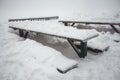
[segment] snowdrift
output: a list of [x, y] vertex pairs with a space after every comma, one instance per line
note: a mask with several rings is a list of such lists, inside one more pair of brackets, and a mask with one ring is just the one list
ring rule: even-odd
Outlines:
[[[57, 68], [60, 68], [61, 70], [67, 69], [67, 66], [74, 64], [76, 64], [76, 61], [70, 60], [65, 57], [62, 56], [61, 53], [49, 47], [44, 46], [41, 44], [29, 39], [25, 40], [19, 37], [18, 35], [11, 33], [11, 31], [8, 31], [8, 25], [6, 24], [4, 25], [0, 25], [0, 31], [1, 29], [0, 36], [0, 79], [3, 80], [63, 80], [88, 80], [119, 80], [120, 76], [119, 77], [120, 71], [120, 53], [119, 55], [120, 49], [120, 42], [119, 34], [104, 33], [104, 34], [107, 38], [108, 42], [105, 42], [110, 45], [110, 49], [102, 54], [95, 55], [88, 52], [88, 56], [84, 59], [79, 59], [76, 57], [78, 68], [73, 69], [65, 74], [62, 74], [57, 71]], [[70, 61], [71, 64], [68, 64], [67, 61]], [[62, 66], [60, 66], [58, 65], [62, 64]], [[38, 45], [39, 47], [39, 48], [37, 47]], [[45, 54], [42, 53], [46, 53], [46, 54]], [[47, 54], [47, 58], [46, 55]]]

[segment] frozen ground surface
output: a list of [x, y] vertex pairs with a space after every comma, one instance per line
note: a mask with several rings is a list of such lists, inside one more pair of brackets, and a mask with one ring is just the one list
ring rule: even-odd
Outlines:
[[[88, 54], [86, 58], [81, 60], [73, 50], [69, 44], [64, 40], [58, 40], [55, 38], [39, 35], [37, 36], [32, 36], [29, 38], [36, 40], [36, 41], [31, 40], [29, 39], [25, 40], [21, 38], [11, 30], [8, 30], [8, 24], [1, 24], [0, 27], [0, 79], [3, 80], [119, 80], [120, 78], [120, 42], [115, 42], [114, 40], [120, 41], [120, 35], [115, 33], [116, 34], [112, 34], [108, 32], [103, 34], [108, 38], [104, 39], [107, 40], [107, 45], [108, 43], [110, 47], [108, 51], [98, 54], [93, 54], [92, 52], [88, 52]], [[59, 55], [62, 56], [60, 52], [68, 58], [76, 60], [78, 63], [78, 68], [73, 69], [65, 74], [62, 74], [57, 71], [55, 67], [59, 65], [59, 63], [56, 64], [54, 60], [58, 54]], [[46, 58], [44, 61], [43, 58]], [[48, 47], [46, 46], [51, 46], [49, 47]], [[50, 47], [52, 47], [54, 48], [50, 48]], [[47, 53], [47, 58], [46, 56]], [[43, 57], [40, 56], [45, 56]]]

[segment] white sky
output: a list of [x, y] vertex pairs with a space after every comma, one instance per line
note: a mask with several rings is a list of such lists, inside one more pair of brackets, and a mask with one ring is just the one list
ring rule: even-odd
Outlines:
[[0, 16], [1, 18], [5, 17], [16, 16], [23, 16], [21, 15], [28, 16], [33, 16], [38, 15], [36, 16], [48, 14], [53, 14], [53, 13], [57, 15], [57, 14], [64, 13], [69, 13], [71, 11], [76, 12], [74, 11], [79, 12], [85, 14], [97, 14], [103, 12], [113, 13], [115, 11], [120, 11], [120, 0], [0, 0]]

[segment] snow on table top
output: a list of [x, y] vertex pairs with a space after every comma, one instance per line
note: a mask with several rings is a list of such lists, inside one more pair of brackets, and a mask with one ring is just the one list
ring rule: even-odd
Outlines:
[[94, 37], [98, 36], [98, 32], [96, 30], [92, 29], [91, 30], [89, 29], [80, 29], [82, 30], [74, 28], [73, 27], [65, 26], [64, 25], [59, 23], [56, 21], [24, 21], [22, 22], [10, 22], [9, 26], [11, 26], [17, 28], [23, 29], [31, 31], [43, 33], [47, 34], [54, 35], [62, 37], [71, 38], [78, 40], [87, 40]]
[[104, 51], [109, 47], [109, 43], [108, 45], [107, 43], [110, 39], [104, 35], [102, 33], [101, 35], [95, 38], [88, 41], [88, 45], [87, 46], [93, 49], [96, 49]]

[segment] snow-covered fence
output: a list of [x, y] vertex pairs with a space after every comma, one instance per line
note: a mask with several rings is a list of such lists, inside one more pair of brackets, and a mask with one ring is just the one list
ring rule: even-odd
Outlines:
[[10, 22], [19, 21], [27, 21], [25, 20], [36, 21], [34, 20], [38, 21], [40, 20], [41, 21], [46, 20], [44, 21], [51, 20], [59, 19], [59, 16], [53, 16], [51, 17], [45, 17], [33, 18], [28, 18], [16, 19], [11, 19], [7, 20]]

